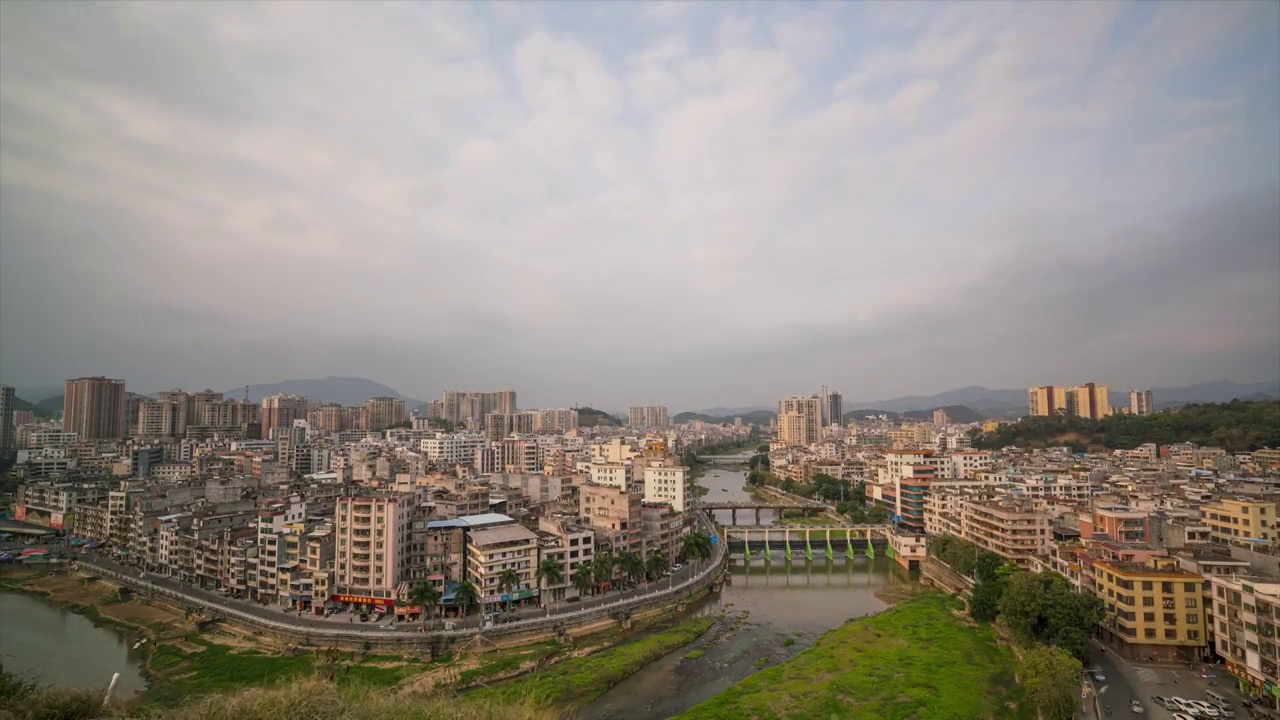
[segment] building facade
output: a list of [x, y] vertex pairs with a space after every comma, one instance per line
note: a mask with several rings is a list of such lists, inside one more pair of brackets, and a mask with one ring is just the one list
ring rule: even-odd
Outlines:
[[85, 440], [96, 440], [100, 439], [117, 440], [125, 437], [125, 381], [98, 376], [70, 379], [65, 382], [62, 426], [64, 431], [77, 433], [79, 438]]

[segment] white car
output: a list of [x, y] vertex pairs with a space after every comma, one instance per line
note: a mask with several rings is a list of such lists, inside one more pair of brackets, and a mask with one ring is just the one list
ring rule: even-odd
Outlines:
[[1206, 702], [1197, 700], [1184, 700], [1184, 707], [1194, 716], [1206, 718], [1216, 718], [1220, 716], [1219, 710], [1215, 707]]
[[1184, 713], [1176, 712], [1172, 716], [1172, 720], [1196, 720], [1192, 716]]

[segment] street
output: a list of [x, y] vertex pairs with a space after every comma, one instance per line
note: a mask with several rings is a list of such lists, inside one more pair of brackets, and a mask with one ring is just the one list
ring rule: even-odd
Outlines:
[[1092, 667], [1101, 669], [1107, 678], [1103, 682], [1093, 682], [1099, 694], [1099, 707], [1102, 711], [1102, 717], [1106, 717], [1105, 705], [1112, 707], [1112, 717], [1134, 716], [1129, 707], [1132, 699], [1138, 699], [1146, 709], [1145, 717], [1155, 720], [1169, 720], [1173, 713], [1151, 701], [1154, 696], [1177, 696], [1186, 699], [1204, 700], [1204, 690], [1210, 689], [1232, 699], [1232, 708], [1240, 719], [1248, 717], [1241, 703], [1242, 698], [1236, 690], [1234, 681], [1219, 668], [1208, 666], [1208, 673], [1217, 677], [1204, 678], [1201, 674], [1200, 665], [1194, 670], [1182, 665], [1136, 664], [1116, 654], [1095, 641]]

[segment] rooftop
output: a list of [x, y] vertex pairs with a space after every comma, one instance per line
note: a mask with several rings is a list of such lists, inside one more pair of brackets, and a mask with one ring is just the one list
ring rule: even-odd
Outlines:
[[471, 543], [480, 546], [521, 541], [537, 540], [537, 534], [519, 525], [510, 525], [474, 531], [470, 533]]

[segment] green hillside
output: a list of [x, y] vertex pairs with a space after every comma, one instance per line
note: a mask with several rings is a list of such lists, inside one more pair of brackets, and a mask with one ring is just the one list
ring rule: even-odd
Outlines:
[[758, 410], [734, 416], [715, 416], [691, 412], [683, 412], [676, 415], [671, 419], [674, 424], [680, 424], [700, 420], [706, 423], [717, 424], [732, 424], [736, 418], [740, 418], [744, 424], [768, 425], [776, 416], [776, 411]]
[[577, 409], [579, 421], [579, 425], [583, 427], [608, 426], [622, 426], [623, 423], [615, 417], [604, 411], [595, 409], [590, 407], [581, 407]]
[[974, 433], [974, 448], [993, 449], [1010, 446], [1034, 448], [1065, 445], [1079, 448], [1102, 447], [1109, 449], [1131, 449], [1145, 443], [1168, 444], [1186, 442], [1219, 447], [1232, 452], [1255, 450], [1264, 447], [1280, 447], [1280, 401], [1236, 401], [1228, 403], [1187, 405], [1182, 408], [1162, 411], [1148, 416], [1116, 415], [1097, 421], [1075, 417], [1030, 417], [1005, 425], [990, 433]]
[[[55, 416], [48, 408], [39, 404], [29, 402], [20, 398], [14, 397], [14, 410], [19, 411], [32, 411], [37, 418], [51, 418]], [[62, 404], [60, 396], [57, 410], [62, 410]]]

